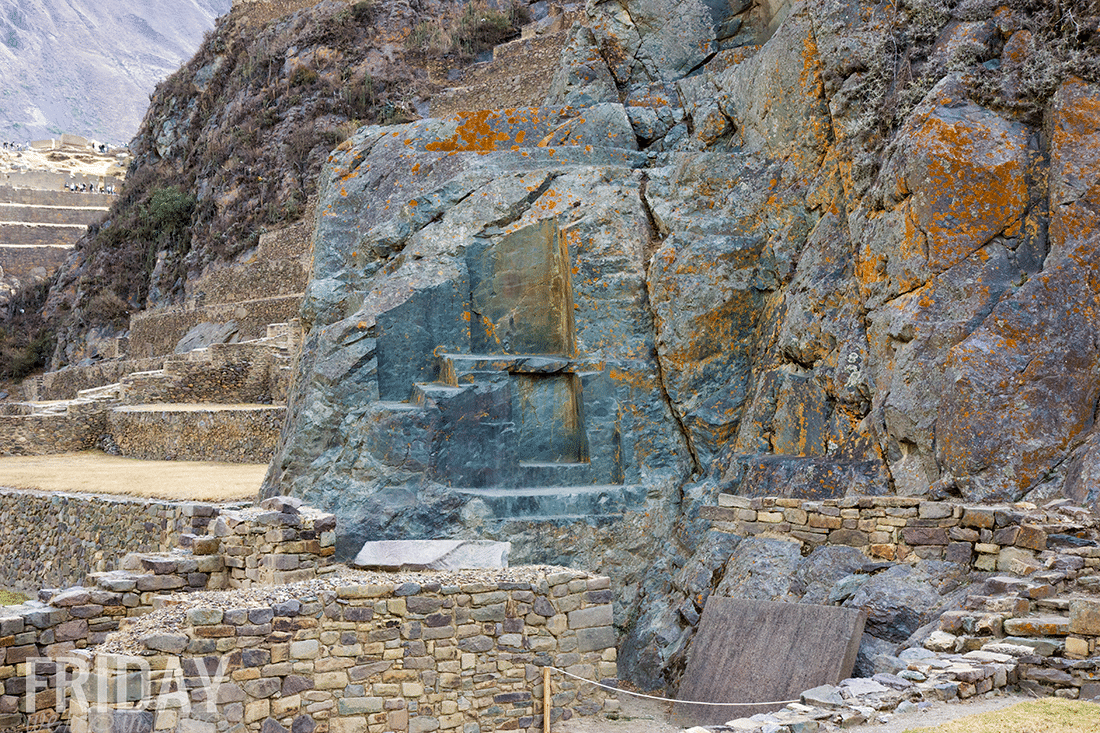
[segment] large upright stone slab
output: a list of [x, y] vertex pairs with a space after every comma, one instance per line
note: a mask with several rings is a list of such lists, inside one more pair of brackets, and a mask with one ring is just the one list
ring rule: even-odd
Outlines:
[[353, 562], [356, 567], [388, 571], [453, 571], [465, 569], [492, 568], [507, 568], [511, 545], [507, 542], [451, 540], [390, 540], [386, 541], [369, 541], [365, 543]]
[[[867, 615], [863, 611], [839, 607], [715, 597], [708, 599], [690, 651], [687, 667], [677, 699], [704, 702], [747, 703], [798, 699], [801, 692], [821, 685], [836, 684], [851, 675]], [[779, 709], [781, 705], [738, 707], [719, 707], [676, 703], [672, 720], [679, 725], [717, 725], [731, 719]]]

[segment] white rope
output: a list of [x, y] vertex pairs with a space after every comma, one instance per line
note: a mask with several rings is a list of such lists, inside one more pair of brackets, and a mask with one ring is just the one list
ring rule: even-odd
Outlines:
[[548, 668], [579, 680], [614, 692], [658, 701], [691, 705], [718, 706], [722, 707], [745, 706], [781, 705], [800, 702], [800, 699], [777, 701], [742, 703], [723, 703], [677, 700], [639, 693], [595, 682], [558, 668], [547, 665]]

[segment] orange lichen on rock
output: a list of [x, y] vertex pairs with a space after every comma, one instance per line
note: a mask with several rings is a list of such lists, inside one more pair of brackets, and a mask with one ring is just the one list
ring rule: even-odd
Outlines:
[[927, 248], [928, 267], [934, 272], [940, 272], [958, 263], [1021, 219], [1027, 209], [1027, 132], [1023, 126], [1009, 122], [975, 105], [968, 105], [964, 113], [941, 107], [926, 117], [921, 125], [910, 133], [914, 162], [904, 183], [913, 194], [911, 200], [914, 227], [907, 226], [905, 247], [910, 253]]
[[1100, 181], [1097, 181], [1096, 170], [1100, 162], [1100, 90], [1075, 78], [1065, 82], [1056, 94], [1053, 106], [1053, 130], [1051, 144], [1051, 211], [1050, 232], [1052, 244], [1062, 245], [1078, 237], [1092, 237], [1100, 221], [1097, 211], [1100, 206]]
[[512, 146], [521, 144], [526, 136], [526, 127], [540, 123], [538, 108], [493, 111], [495, 110], [480, 110], [461, 113], [455, 118], [458, 124], [454, 134], [449, 138], [431, 141], [425, 144], [425, 149], [429, 151], [450, 152], [489, 152], [508, 149]]

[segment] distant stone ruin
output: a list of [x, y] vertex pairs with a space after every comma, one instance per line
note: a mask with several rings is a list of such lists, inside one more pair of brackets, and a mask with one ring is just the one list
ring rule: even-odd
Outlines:
[[[120, 192], [123, 177], [30, 168], [19, 163], [22, 154], [17, 154], [0, 167], [0, 300], [6, 300], [15, 289], [48, 279], [68, 257], [75, 243], [86, 232], [87, 226], [102, 220], [114, 198], [108, 192]], [[60, 140], [44, 140], [31, 143], [31, 150], [66, 150], [66, 159], [102, 158], [85, 138], [64, 134]]]

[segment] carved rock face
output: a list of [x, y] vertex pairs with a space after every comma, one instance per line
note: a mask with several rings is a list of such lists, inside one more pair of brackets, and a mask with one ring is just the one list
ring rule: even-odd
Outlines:
[[[940, 71], [909, 113], [883, 121], [877, 62], [889, 50], [895, 21], [854, 4], [803, 4], [745, 21], [762, 45], [726, 47], [714, 30], [699, 48], [720, 47], [686, 78], [688, 57], [665, 42], [678, 24], [660, 22], [663, 5], [626, 3], [592, 5], [592, 37], [574, 33], [554, 94], [589, 106], [485, 111], [398, 127], [365, 129], [331, 156], [315, 233], [313, 281], [303, 311], [310, 329], [281, 450], [267, 481], [325, 508], [340, 508], [360, 536], [451, 536], [469, 533], [512, 540], [514, 561], [590, 562], [623, 588], [618, 618], [637, 608], [622, 658], [647, 685], [676, 670], [703, 599], [723, 581], [716, 549], [728, 544], [707, 531], [695, 510], [719, 489], [750, 496], [834, 497], [848, 493], [918, 495], [948, 490], [970, 500], [1043, 498], [1064, 490], [1080, 501], [1096, 501], [1096, 410], [1100, 387], [1095, 168], [1100, 134], [1100, 91], [1078, 80], [1065, 81], [1049, 105], [1046, 125], [988, 102], [953, 65], [968, 47], [993, 48], [993, 25], [938, 26], [918, 61]], [[900, 640], [923, 620], [883, 607], [878, 639]], [[912, 600], [922, 614], [933, 605], [922, 589]]]

